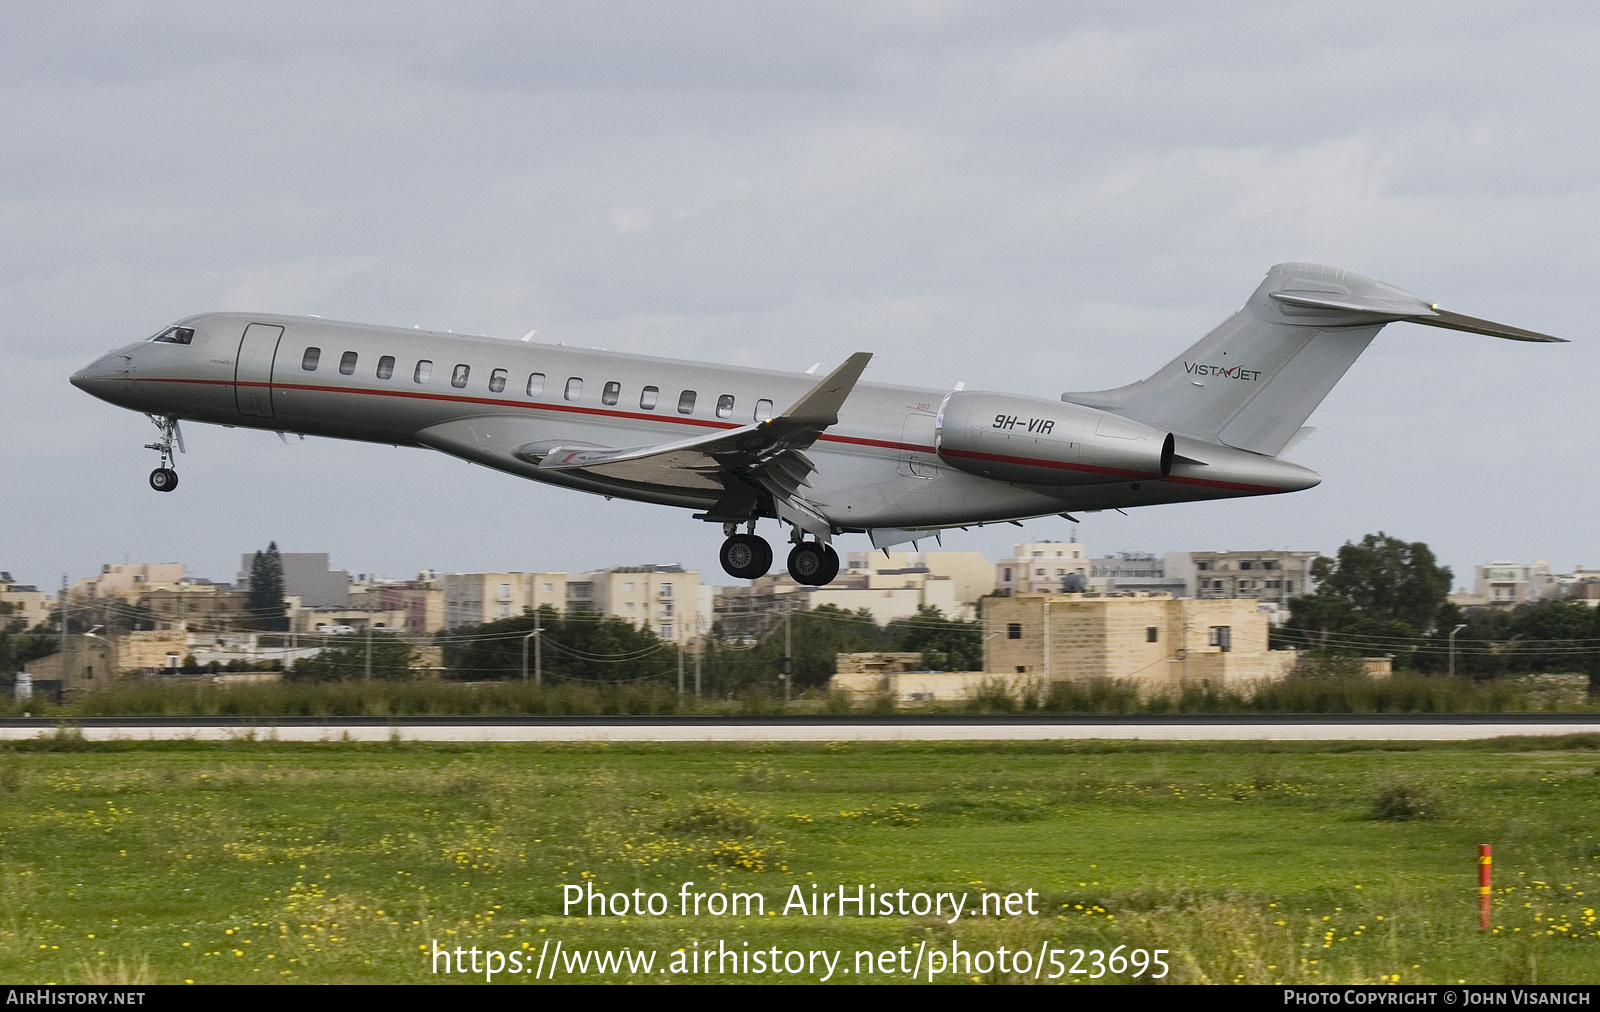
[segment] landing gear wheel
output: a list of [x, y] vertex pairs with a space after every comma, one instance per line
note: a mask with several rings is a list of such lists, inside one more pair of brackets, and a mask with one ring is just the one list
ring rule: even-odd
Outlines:
[[835, 550], [830, 545], [823, 545], [823, 550], [825, 558], [825, 568], [817, 574], [815, 585], [824, 586], [830, 583], [838, 574], [840, 567], [840, 560]]
[[772, 549], [765, 540], [752, 534], [735, 534], [726, 539], [719, 552], [719, 560], [726, 573], [738, 579], [756, 579], [766, 574], [770, 569], [772, 558]]
[[155, 490], [161, 492], [169, 492], [175, 489], [178, 483], [178, 476], [173, 469], [164, 467], [153, 470], [149, 477], [150, 486]]
[[788, 556], [787, 567], [790, 575], [797, 583], [810, 586], [821, 586], [827, 584], [837, 575], [839, 564], [838, 556], [830, 547], [815, 541], [804, 541], [795, 545]]

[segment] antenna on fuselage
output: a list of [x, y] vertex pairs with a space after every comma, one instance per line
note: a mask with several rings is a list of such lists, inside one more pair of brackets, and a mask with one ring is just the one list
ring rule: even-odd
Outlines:
[[529, 342], [533, 336], [537, 333], [537, 329], [531, 330], [520, 339], [523, 342]]

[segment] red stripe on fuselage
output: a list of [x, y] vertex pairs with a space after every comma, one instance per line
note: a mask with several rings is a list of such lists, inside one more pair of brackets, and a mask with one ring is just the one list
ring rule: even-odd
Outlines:
[[[521, 401], [415, 391], [322, 386], [318, 385], [191, 379], [128, 378], [128, 382], [162, 383], [261, 388], [389, 397], [545, 411], [553, 411], [629, 420], [688, 425], [720, 429], [738, 429], [742, 424], [705, 419], [588, 407], [577, 405]], [[1176, 476], [1162, 476], [1155, 473], [967, 451], [945, 450], [941, 455], [1130, 478], [1267, 494], [1287, 492], [1280, 487]], [[930, 446], [825, 433], [818, 438], [822, 441], [929, 454], [939, 452]]]
[[[239, 383], [218, 380], [184, 379], [130, 378], [129, 382], [164, 383], [261, 388], [378, 396], [545, 411], [553, 411], [629, 420], [688, 425], [726, 430], [740, 428], [744, 424], [661, 414], [588, 407], [577, 405], [523, 401], [399, 390], [383, 390], [298, 384], [247, 382]], [[824, 433], [820, 438], [825, 441], [932, 454], [936, 451], [928, 446]]]

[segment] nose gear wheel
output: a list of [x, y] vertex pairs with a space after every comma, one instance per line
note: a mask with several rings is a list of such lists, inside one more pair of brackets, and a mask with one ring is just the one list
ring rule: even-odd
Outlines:
[[159, 416], [151, 414], [146, 416], [161, 430], [161, 438], [145, 447], [159, 452], [161, 456], [160, 466], [151, 472], [149, 479], [150, 486], [156, 491], [169, 492], [177, 487], [178, 477], [172, 466], [174, 444], [179, 452], [184, 452], [183, 441], [177, 418], [173, 416]]

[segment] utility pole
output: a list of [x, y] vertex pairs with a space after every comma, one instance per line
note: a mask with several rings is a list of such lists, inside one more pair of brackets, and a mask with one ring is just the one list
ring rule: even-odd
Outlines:
[[681, 703], [685, 692], [685, 677], [683, 647], [681, 638], [677, 645], [677, 693], [680, 704]]
[[63, 573], [62, 578], [60, 596], [61, 632], [60, 644], [62, 685], [64, 688], [69, 675], [68, 632], [69, 628], [68, 607], [69, 602], [68, 581], [68, 574]]
[[524, 682], [528, 681], [528, 640], [533, 638], [535, 645], [535, 687], [542, 687], [542, 672], [540, 672], [540, 654], [539, 650], [541, 639], [542, 628], [536, 627], [534, 630], [522, 637], [522, 664], [521, 675]]
[[372, 602], [372, 591], [373, 583], [372, 574], [368, 572], [364, 592], [364, 598], [366, 614], [366, 642], [364, 680], [370, 681], [372, 676], [372, 617], [373, 613]]
[[1458, 624], [1453, 628], [1448, 637], [1449, 643], [1449, 676], [1453, 678], [1455, 675], [1455, 637], [1461, 630], [1467, 627], [1466, 624]]
[[782, 671], [785, 685], [785, 705], [789, 703], [790, 687], [792, 680], [793, 663], [792, 646], [792, 619], [793, 601], [792, 595], [786, 600], [785, 617], [785, 649], [782, 667]]
[[697, 699], [701, 697], [702, 683], [702, 661], [705, 648], [705, 642], [703, 634], [698, 639], [694, 670], [694, 694]]

